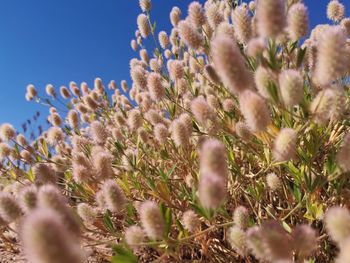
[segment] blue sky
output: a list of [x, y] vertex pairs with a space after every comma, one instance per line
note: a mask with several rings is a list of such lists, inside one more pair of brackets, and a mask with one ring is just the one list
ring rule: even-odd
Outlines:
[[[27, 102], [24, 98], [25, 89], [28, 83], [34, 84], [40, 92], [44, 93], [45, 84], [50, 83], [57, 87], [68, 84], [72, 80], [78, 83], [85, 81], [92, 86], [94, 77], [101, 77], [106, 84], [112, 79], [118, 81], [129, 78], [129, 61], [135, 53], [130, 49], [130, 41], [134, 34], [136, 26], [136, 18], [140, 11], [137, 0], [62, 0], [58, 1], [38, 0], [0, 0], [0, 123], [10, 122], [19, 128], [20, 124], [40, 110], [44, 112], [45, 108], [33, 102]], [[186, 14], [187, 7], [191, 0], [153, 0], [152, 18], [157, 21], [157, 30], [170, 30], [169, 13], [173, 5], [179, 6]], [[328, 0], [304, 0], [309, 9], [311, 25], [327, 22], [325, 10]], [[350, 11], [349, 0], [343, 0], [343, 2]]]

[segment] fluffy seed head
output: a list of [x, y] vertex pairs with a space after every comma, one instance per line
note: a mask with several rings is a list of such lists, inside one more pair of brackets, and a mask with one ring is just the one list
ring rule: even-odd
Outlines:
[[173, 7], [170, 13], [170, 18], [171, 24], [175, 27], [177, 26], [180, 20], [181, 12], [181, 11], [178, 7], [174, 6], [176, 7]]
[[321, 90], [312, 101], [310, 106], [310, 110], [313, 115], [313, 120], [317, 123], [323, 125], [327, 123], [331, 117], [332, 109], [334, 104], [335, 98], [335, 93], [333, 89], [327, 88], [328, 89]]
[[235, 32], [233, 25], [227, 22], [221, 22], [215, 31], [215, 34], [218, 36], [225, 36], [232, 39], [234, 41], [236, 41]]
[[292, 249], [290, 237], [287, 234], [283, 227], [277, 222], [272, 220], [263, 223], [261, 227], [261, 236], [263, 240], [263, 245], [265, 248], [265, 252], [269, 258], [273, 262], [277, 262], [280, 260], [288, 260], [292, 258]]
[[159, 32], [158, 38], [160, 45], [163, 49], [166, 49], [168, 47], [169, 43], [169, 39], [167, 33], [164, 31], [160, 31], [162, 32]]
[[187, 21], [180, 21], [178, 25], [179, 33], [182, 40], [186, 45], [195, 50], [197, 50], [201, 48], [203, 44], [203, 38], [201, 34], [197, 31], [195, 27], [194, 27]]
[[238, 136], [239, 137], [244, 140], [248, 140], [252, 137], [252, 133], [250, 132], [249, 128], [244, 122], [240, 121], [235, 124], [235, 131]]
[[107, 140], [108, 136], [109, 135], [107, 130], [104, 125], [100, 122], [99, 121], [95, 121], [90, 124], [90, 133], [94, 141], [99, 144], [103, 144]]
[[216, 72], [213, 66], [209, 64], [205, 66], [204, 71], [205, 74], [208, 79], [213, 83], [218, 85], [221, 82], [219, 77]]
[[132, 39], [130, 43], [131, 48], [135, 51], [137, 51], [138, 47], [137, 41], [133, 39]]
[[98, 107], [99, 105], [97, 101], [96, 103], [96, 100], [92, 98], [93, 97], [89, 95], [85, 95], [83, 99], [84, 103], [90, 110], [95, 111]]
[[245, 90], [241, 95], [239, 99], [240, 105], [240, 109], [245, 119], [245, 121], [251, 131], [255, 132], [264, 131], [267, 127], [270, 122], [270, 113], [268, 108], [264, 99], [254, 92], [249, 90]]
[[251, 19], [248, 12], [248, 8], [244, 5], [240, 5], [239, 7], [235, 8], [233, 12], [232, 13], [232, 20], [234, 25], [235, 33], [236, 38], [237, 38], [240, 43], [247, 43], [251, 37], [252, 36]]
[[256, 226], [255, 227], [249, 228], [246, 233], [246, 242], [247, 246], [253, 255], [258, 259], [262, 261], [266, 260], [267, 258], [266, 252], [263, 239], [262, 236], [262, 232], [260, 228]]
[[226, 183], [226, 179], [222, 175], [218, 175], [213, 173], [201, 173], [199, 181], [199, 199], [203, 207], [210, 209], [216, 209], [222, 204], [225, 199], [227, 191]]
[[134, 225], [135, 226], [128, 227], [125, 231], [125, 240], [128, 245], [132, 248], [135, 249], [139, 248], [138, 244], [143, 243], [145, 238], [145, 234], [142, 228], [138, 226]]
[[131, 77], [134, 83], [139, 89], [144, 90], [147, 88], [147, 73], [144, 68], [138, 65], [135, 66], [134, 65], [130, 71]]
[[124, 207], [126, 203], [126, 198], [124, 193], [122, 190], [115, 181], [111, 179], [111, 180], [106, 181], [103, 185], [103, 189], [104, 197], [106, 204], [109, 210], [116, 213], [120, 213]]
[[331, 238], [340, 245], [343, 242], [350, 236], [350, 213], [347, 208], [341, 207], [331, 207], [326, 213], [324, 219], [326, 229]]
[[184, 228], [188, 230], [190, 233], [194, 233], [198, 231], [200, 228], [200, 221], [197, 215], [191, 210], [187, 210], [183, 215], [182, 217], [182, 221]]
[[348, 160], [348, 158], [350, 154], [350, 133], [347, 133], [344, 137], [341, 147], [337, 155], [337, 162], [343, 171], [350, 171], [350, 164]]
[[29, 263], [61, 263], [65, 262], [76, 263], [82, 263], [83, 261], [82, 253], [79, 246], [75, 240], [66, 229], [64, 224], [60, 219], [60, 215], [56, 212], [49, 209], [38, 209], [31, 213], [28, 216], [23, 223], [21, 231], [21, 236], [23, 243], [25, 253]]
[[273, 153], [273, 157], [274, 157], [276, 161], [280, 162], [284, 161], [288, 161], [294, 158], [296, 153], [296, 149], [297, 135], [296, 131], [290, 128], [285, 128], [281, 129], [274, 142]]
[[79, 182], [77, 183], [87, 182], [92, 179], [93, 173], [92, 175], [92, 170], [90, 165], [81, 164], [77, 163], [74, 163], [72, 167], [73, 171], [73, 175], [74, 181]]
[[338, 22], [342, 20], [344, 16], [345, 12], [345, 8], [343, 4], [342, 4], [337, 0], [331, 0], [328, 5], [327, 8], [327, 18], [335, 22]]
[[92, 224], [95, 222], [96, 218], [96, 212], [93, 207], [85, 203], [79, 203], [77, 207], [77, 212], [80, 217], [84, 222], [84, 223], [88, 224]]
[[74, 129], [76, 129], [78, 127], [79, 119], [77, 111], [73, 110], [70, 110], [68, 113], [68, 117], [67, 115], [69, 125]]
[[141, 204], [140, 209], [140, 217], [142, 225], [148, 237], [155, 240], [161, 240], [163, 237], [164, 232], [165, 228], [165, 225], [163, 217], [158, 206], [155, 202], [151, 201], [145, 201]]
[[136, 130], [142, 126], [142, 118], [139, 110], [135, 109], [134, 109], [128, 112], [128, 124], [131, 130]]
[[16, 141], [20, 146], [25, 147], [29, 144], [28, 143], [24, 135], [20, 134], [18, 134], [16, 138]]
[[286, 107], [290, 107], [299, 104], [303, 97], [303, 86], [304, 84], [303, 79], [301, 75], [298, 71], [291, 69], [287, 70], [283, 70], [279, 76], [279, 80], [280, 94], [284, 104]]
[[286, 24], [286, 0], [259, 0], [257, 3], [257, 15], [258, 29], [260, 36], [268, 38], [274, 38], [281, 34]]
[[229, 37], [225, 36], [217, 36], [212, 42], [211, 51], [215, 68], [216, 71], [226, 87], [233, 93], [236, 94], [241, 92], [246, 89], [251, 88], [252, 83], [252, 79], [251, 75], [247, 69], [243, 58], [236, 44]]
[[201, 147], [200, 154], [200, 170], [210, 173], [214, 173], [225, 178], [226, 178], [228, 170], [226, 152], [226, 148], [224, 144], [220, 141], [216, 139], [212, 138], [206, 140]]
[[162, 78], [160, 74], [158, 73], [153, 73], [155, 72], [148, 74], [147, 84], [148, 82], [148, 89], [152, 100], [156, 101], [160, 101], [165, 95], [165, 89], [162, 82]]
[[182, 113], [179, 117], [179, 121], [180, 119], [184, 125], [185, 125], [189, 136], [191, 136], [192, 132], [192, 119], [190, 115], [186, 113]]
[[255, 11], [255, 9], [256, 5], [254, 0], [253, 0], [249, 2], [248, 6], [251, 11]]
[[348, 238], [343, 242], [342, 249], [341, 247], [340, 252], [337, 257], [335, 261], [335, 263], [347, 263], [349, 261], [350, 255], [350, 250], [348, 249], [350, 246], [350, 238]]
[[224, 21], [224, 18], [222, 13], [219, 8], [219, 5], [213, 3], [206, 7], [206, 15], [208, 23], [213, 31], [214, 30], [215, 30], [220, 23]]
[[200, 3], [196, 1], [195, 1], [191, 3], [188, 8], [188, 13], [189, 19], [192, 25], [197, 28], [201, 27], [205, 22], [206, 20], [205, 13]]
[[168, 60], [167, 66], [170, 76], [172, 80], [177, 80], [182, 78], [184, 74], [183, 64], [178, 60]]
[[2, 139], [4, 141], [8, 141], [12, 139], [16, 136], [16, 132], [12, 125], [7, 123], [5, 123], [0, 126], [0, 139]]
[[8, 223], [14, 222], [16, 220], [20, 218], [22, 214], [22, 210], [20, 206], [12, 195], [8, 193], [4, 192], [0, 193], [0, 217]]
[[240, 227], [234, 226], [228, 230], [228, 240], [233, 249], [240, 255], [243, 257], [247, 254], [246, 239], [246, 234]]
[[318, 43], [318, 54], [316, 66], [315, 71], [315, 79], [316, 83], [322, 86], [326, 86], [343, 75], [345, 72], [348, 64], [347, 60], [346, 51], [346, 35], [344, 31], [341, 26], [334, 26], [328, 28], [324, 30]]
[[240, 228], [244, 230], [247, 229], [249, 221], [249, 211], [243, 206], [239, 206], [234, 210], [233, 219], [235, 226]]
[[350, 18], [344, 18], [343, 20], [342, 18], [341, 25], [345, 31], [347, 36], [349, 37], [350, 35]]
[[281, 189], [282, 183], [278, 176], [274, 173], [269, 173], [266, 177], [266, 182], [268, 187], [272, 192], [277, 191], [280, 189]]
[[53, 113], [49, 116], [49, 120], [53, 126], [60, 126], [62, 124], [62, 120], [59, 114], [55, 112]]
[[287, 19], [287, 28], [290, 38], [295, 41], [307, 35], [308, 31], [308, 23], [309, 23], [307, 7], [302, 3], [296, 3], [289, 8]]
[[113, 176], [113, 171], [112, 167], [113, 155], [108, 152], [104, 151], [100, 151], [93, 155], [93, 160], [92, 160], [94, 168], [95, 168], [97, 178], [103, 179], [104, 178], [109, 178]]
[[161, 144], [161, 145], [166, 143], [167, 142], [168, 134], [169, 134], [168, 129], [164, 124], [160, 123], [159, 123], [154, 126], [154, 133], [155, 139], [159, 142], [157, 143]]
[[212, 108], [211, 107], [204, 98], [204, 97], [201, 96], [196, 98], [191, 102], [191, 111], [195, 117], [196, 120], [203, 126], [207, 128], [215, 128], [216, 119], [216, 115]]
[[26, 89], [27, 91], [27, 96], [28, 94], [27, 99], [28, 97], [30, 101], [31, 100], [38, 95], [38, 94], [34, 86], [35, 85], [29, 84]]
[[222, 106], [223, 106], [224, 111], [229, 112], [234, 110], [235, 106], [235, 102], [231, 99], [225, 99], [223, 102]]
[[161, 70], [161, 66], [157, 59], [153, 58], [150, 60], [150, 64], [149, 62], [151, 70], [155, 72], [160, 72]]
[[258, 38], [258, 37], [256, 38], [252, 38], [248, 43], [246, 48], [246, 52], [248, 56], [256, 58], [257, 57], [262, 54], [266, 47], [266, 44], [263, 38]]
[[267, 99], [269, 99], [271, 98], [271, 94], [269, 90], [269, 86], [276, 82], [276, 78], [275, 73], [270, 70], [269, 69], [262, 66], [259, 66], [256, 70], [254, 76], [255, 83], [258, 91], [261, 96]]
[[140, 7], [143, 12], [147, 12], [150, 11], [152, 4], [151, 5], [151, 0], [140, 0], [139, 3]]
[[48, 184], [52, 184], [56, 183], [57, 179], [55, 172], [52, 167], [48, 164], [42, 163], [37, 163], [32, 167], [32, 171], [35, 179], [35, 183], [38, 185]]
[[177, 119], [173, 121], [171, 125], [171, 129], [172, 137], [176, 146], [179, 147], [185, 147], [188, 145], [189, 141], [189, 136], [188, 131], [186, 125], [179, 119]]
[[21, 205], [26, 211], [30, 211], [37, 207], [37, 189], [36, 187], [32, 185], [33, 186], [26, 186], [21, 190], [20, 199]]
[[58, 144], [64, 140], [64, 134], [61, 128], [59, 127], [51, 127], [48, 131], [47, 136], [48, 134], [47, 139], [48, 143], [53, 146]]
[[316, 231], [311, 227], [308, 225], [302, 224], [304, 225], [299, 225], [294, 228], [292, 234], [292, 239], [294, 250], [297, 254], [299, 259], [300, 258], [305, 258], [311, 254], [317, 247], [317, 243], [318, 243]]
[[69, 90], [65, 87], [63, 86], [60, 87], [60, 92], [61, 96], [65, 99], [68, 99], [70, 96]]
[[137, 23], [139, 31], [140, 31], [141, 35], [143, 38], [147, 38], [151, 32], [150, 26], [149, 25], [147, 16], [144, 14], [140, 14], [137, 19]]
[[78, 237], [80, 233], [80, 227], [78, 222], [71, 209], [67, 204], [66, 200], [63, 195], [59, 192], [58, 188], [52, 185], [46, 185], [40, 187], [38, 194], [38, 200], [37, 204], [38, 208], [51, 209], [58, 213], [62, 221], [64, 221], [67, 229], [72, 233]]

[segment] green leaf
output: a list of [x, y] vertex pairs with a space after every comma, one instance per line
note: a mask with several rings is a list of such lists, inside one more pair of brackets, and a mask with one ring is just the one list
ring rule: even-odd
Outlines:
[[137, 257], [132, 253], [132, 251], [120, 245], [116, 245], [112, 247], [115, 254], [112, 258], [111, 263], [137, 263], [139, 262]]
[[176, 167], [176, 164], [174, 164], [168, 172], [167, 174], [167, 178], [170, 178], [174, 172]]
[[292, 230], [288, 224], [284, 221], [282, 223], [283, 228], [289, 233], [293, 232], [292, 231]]
[[279, 100], [278, 91], [277, 85], [272, 81], [269, 81], [267, 88], [267, 90], [274, 103], [278, 103]]
[[169, 208], [167, 208], [165, 214], [166, 230], [165, 228], [166, 236], [167, 236], [170, 231], [172, 223], [172, 210]]
[[28, 172], [27, 174], [26, 172], [27, 177], [30, 182], [34, 182], [34, 175], [31, 168], [30, 168]]
[[297, 67], [300, 67], [304, 59], [306, 52], [306, 48], [302, 48], [298, 50], [297, 59]]
[[115, 233], [115, 229], [111, 218], [111, 213], [108, 209], [107, 211], [103, 216], [103, 223], [107, 230], [113, 233]]

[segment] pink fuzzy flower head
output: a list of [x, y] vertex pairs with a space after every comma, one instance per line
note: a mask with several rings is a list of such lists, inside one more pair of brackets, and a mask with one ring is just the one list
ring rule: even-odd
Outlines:
[[203, 43], [203, 39], [202, 35], [198, 32], [196, 28], [192, 26], [192, 24], [187, 21], [180, 21], [178, 25], [179, 33], [182, 40], [186, 45], [195, 50], [199, 50], [202, 47]]
[[234, 9], [232, 13], [232, 20], [234, 25], [235, 31], [235, 35], [239, 42], [242, 43], [247, 43], [251, 37], [252, 35], [251, 18], [248, 12], [248, 8], [244, 5], [241, 5]]
[[139, 249], [140, 245], [139, 244], [144, 242], [145, 236], [145, 234], [142, 228], [138, 226], [135, 225], [130, 227], [125, 230], [125, 240], [128, 245], [135, 250]]
[[292, 160], [295, 156], [296, 154], [296, 150], [297, 134], [293, 129], [289, 128], [283, 128], [285, 129], [281, 129], [279, 133], [274, 142], [273, 153], [275, 160], [279, 162]]
[[153, 100], [157, 102], [163, 99], [165, 95], [165, 88], [163, 85], [163, 81], [161, 75], [158, 73], [150, 73], [147, 80], [148, 88], [150, 95], [152, 99]]
[[200, 167], [201, 171], [203, 171], [211, 173], [215, 173], [220, 176], [226, 178], [228, 170], [227, 163], [227, 156], [225, 145], [220, 141], [216, 139], [212, 138], [213, 139], [208, 139], [202, 144], [200, 154]]
[[295, 41], [307, 35], [308, 31], [309, 23], [307, 7], [302, 3], [296, 3], [290, 7], [289, 12], [288, 10], [287, 23], [288, 25], [287, 30], [291, 39]]
[[244, 60], [238, 47], [234, 41], [230, 38], [226, 36], [216, 36], [212, 42], [211, 47], [211, 52], [215, 68], [216, 71], [226, 87], [233, 93], [236, 94], [241, 92], [252, 87], [252, 77], [245, 65]]
[[207, 173], [203, 172], [200, 176], [199, 183], [199, 199], [203, 207], [210, 209], [218, 209], [220, 205], [222, 205], [226, 197], [227, 192], [226, 179], [220, 175], [213, 173]]
[[8, 193], [3, 192], [1, 193], [0, 194], [0, 217], [8, 223], [14, 222], [16, 220], [20, 218], [22, 214], [22, 210], [20, 206], [15, 199], [14, 196]]
[[200, 229], [200, 221], [197, 215], [192, 210], [188, 210], [183, 214], [182, 218], [182, 222], [184, 226], [189, 232], [194, 233]]
[[347, 208], [343, 207], [331, 207], [326, 213], [324, 218], [326, 229], [331, 238], [340, 245], [350, 236], [350, 213]]
[[160, 240], [163, 238], [165, 227], [165, 225], [163, 217], [158, 206], [155, 202], [151, 201], [145, 201], [141, 204], [140, 209], [140, 217], [142, 225], [148, 237], [155, 240]]
[[286, 0], [259, 0], [257, 3], [257, 9], [256, 13], [258, 25], [258, 29], [260, 36], [268, 38], [275, 38], [282, 33], [284, 28], [286, 24]]
[[329, 85], [335, 80], [341, 77], [345, 72], [348, 64], [346, 55], [347, 49], [346, 38], [346, 34], [341, 26], [333, 26], [324, 30], [322, 34], [318, 43], [318, 54], [315, 72], [315, 79], [316, 83], [323, 87]]
[[12, 125], [7, 123], [5, 123], [0, 126], [0, 139], [2, 139], [4, 141], [8, 141], [12, 139], [16, 136], [16, 132]]
[[254, 92], [249, 90], [245, 90], [239, 98], [240, 105], [240, 109], [250, 130], [254, 132], [265, 131], [267, 127], [271, 120], [270, 113], [267, 105], [264, 99]]
[[106, 181], [103, 185], [104, 200], [105, 200], [108, 209], [113, 212], [117, 213], [121, 212], [125, 205], [127, 200], [123, 191], [119, 186], [114, 180], [111, 179]]
[[39, 209], [30, 213], [28, 217], [24, 221], [21, 230], [21, 238], [23, 242], [24, 250], [29, 263], [61, 263], [65, 262], [76, 263], [83, 263], [83, 254], [78, 244], [66, 228], [64, 223], [60, 219], [60, 215], [56, 212], [50, 209]]
[[137, 19], [137, 23], [139, 31], [140, 32], [142, 37], [145, 38], [147, 38], [151, 32], [151, 29], [149, 25], [147, 16], [144, 14], [140, 14]]

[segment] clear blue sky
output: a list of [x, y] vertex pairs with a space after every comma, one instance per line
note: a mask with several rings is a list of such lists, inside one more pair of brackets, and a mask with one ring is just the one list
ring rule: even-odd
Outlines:
[[[30, 83], [34, 84], [40, 92], [44, 93], [45, 84], [50, 83], [57, 87], [68, 84], [72, 80], [78, 83], [85, 81], [91, 85], [95, 77], [100, 77], [106, 83], [113, 78], [119, 84], [120, 80], [129, 78], [129, 61], [134, 54], [130, 47], [130, 42], [136, 28], [136, 18], [140, 11], [137, 0], [61, 0], [57, 1], [39, 0], [0, 0], [0, 123], [11, 122], [17, 127], [38, 110], [46, 110], [42, 107], [33, 102], [27, 102], [24, 98], [26, 85]], [[191, 0], [153, 0], [152, 16], [157, 22], [157, 30], [170, 30], [169, 13], [173, 5], [179, 6], [186, 14], [187, 7]], [[326, 6], [329, 0], [304, 0], [309, 9], [311, 26], [321, 22], [326, 24]], [[346, 5], [350, 13], [350, 5], [349, 0], [341, 1]]]

